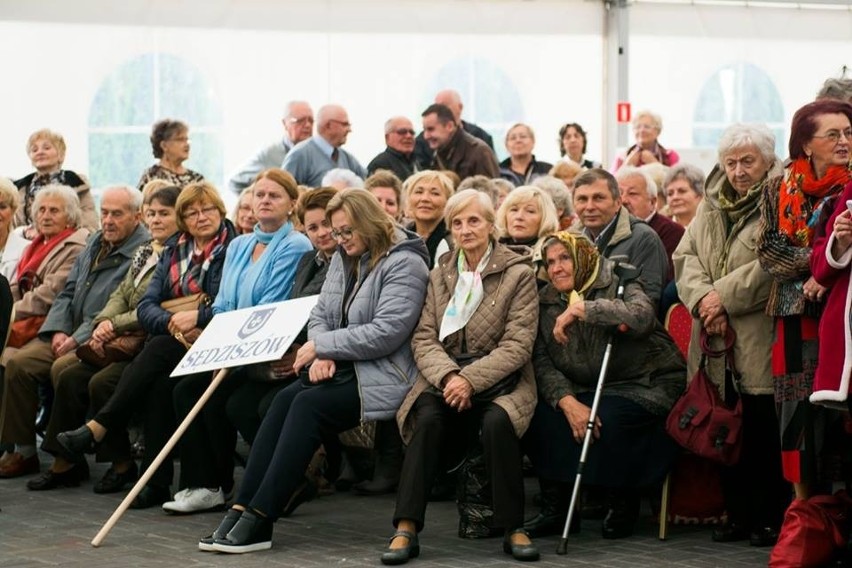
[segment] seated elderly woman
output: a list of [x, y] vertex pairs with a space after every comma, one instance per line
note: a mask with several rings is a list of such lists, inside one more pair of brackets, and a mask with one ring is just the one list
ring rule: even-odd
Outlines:
[[[312, 249], [308, 238], [295, 230], [290, 218], [298, 197], [297, 185], [290, 173], [274, 168], [260, 172], [252, 185], [252, 209], [257, 222], [253, 232], [235, 238], [228, 247], [220, 286], [212, 307], [214, 314], [282, 301], [289, 299], [298, 263], [303, 255]], [[237, 430], [226, 420], [226, 405], [232, 393], [247, 380], [254, 369], [249, 366], [234, 373], [211, 395], [197, 419], [193, 421], [182, 437], [179, 449], [181, 463], [179, 489], [173, 500], [162, 504], [165, 512], [185, 514], [220, 508], [224, 505], [224, 495], [230, 493], [233, 487], [234, 450]], [[174, 388], [173, 397], [176, 419], [182, 421], [209, 385], [211, 376], [202, 373], [183, 378]], [[271, 365], [261, 365], [262, 369], [269, 370]]]
[[648, 110], [644, 110], [637, 113], [631, 121], [636, 143], [628, 148], [623, 156], [617, 157], [612, 171], [616, 171], [623, 165], [628, 165], [636, 167], [655, 162], [659, 162], [666, 166], [675, 166], [679, 160], [679, 155], [674, 150], [666, 149], [659, 143], [658, 138], [662, 130], [662, 119], [659, 115]]
[[695, 216], [699, 205], [704, 197], [705, 189], [705, 177], [703, 172], [695, 166], [686, 163], [682, 163], [669, 169], [663, 181], [662, 187], [666, 197], [667, 207], [672, 216], [673, 220], [684, 227], [688, 226]]
[[504, 201], [496, 215], [496, 224], [499, 236], [499, 242], [510, 245], [522, 245], [532, 248], [533, 260], [538, 259], [539, 251], [538, 246], [542, 237], [553, 233], [559, 229], [559, 217], [553, 202], [548, 192], [536, 186], [523, 186], [515, 189]]
[[240, 194], [237, 202], [231, 215], [231, 219], [234, 224], [236, 232], [239, 235], [250, 233], [252, 232], [257, 221], [252, 210], [252, 192], [253, 186], [249, 185], [248, 187], [244, 188]]
[[309, 321], [308, 341], [299, 348], [293, 368], [302, 376], [276, 395], [253, 444], [243, 480], [234, 504], [213, 534], [199, 541], [199, 549], [230, 553], [243, 553], [271, 548], [273, 524], [296, 491], [304, 484], [305, 469], [325, 436], [345, 431], [365, 420], [385, 420], [391, 418], [417, 375], [409, 340], [421, 310], [428, 276], [426, 247], [418, 236], [397, 227], [372, 195], [364, 189], [347, 189], [330, 199], [325, 215], [339, 244], [338, 253], [332, 257], [327, 277]]
[[153, 125], [150, 139], [153, 155], [159, 162], [144, 171], [137, 185], [140, 192], [150, 180], [162, 179], [173, 185], [182, 188], [191, 183], [203, 181], [203, 175], [183, 166], [184, 162], [189, 159], [190, 149], [189, 128], [184, 122], [164, 118]]
[[553, 164], [536, 160], [533, 150], [535, 145], [535, 135], [531, 127], [525, 124], [517, 123], [510, 127], [506, 134], [505, 145], [510, 156], [500, 163], [500, 177], [509, 181], [516, 186], [527, 185], [536, 178], [543, 175], [547, 175]]
[[[44, 186], [55, 184], [67, 186], [73, 188], [79, 199], [81, 211], [80, 226], [93, 231], [98, 228], [99, 223], [88, 181], [82, 176], [70, 170], [62, 169], [66, 151], [66, 146], [63, 136], [50, 130], [43, 129], [32, 133], [27, 142], [27, 153], [36, 171], [14, 182], [19, 192], [21, 206], [15, 216], [14, 225], [28, 227], [33, 223], [32, 204], [36, 193]], [[31, 227], [26, 238], [32, 239], [36, 233]]]
[[320, 186], [323, 187], [333, 187], [336, 189], [341, 190], [352, 187], [362, 187], [364, 183], [363, 179], [351, 170], [344, 168], [334, 168], [326, 173], [323, 177]]
[[408, 216], [412, 221], [407, 228], [415, 232], [425, 241], [430, 259], [429, 264], [430, 268], [435, 264], [435, 260], [445, 252], [449, 251], [451, 246], [451, 237], [444, 222], [444, 211], [447, 201], [455, 191], [454, 183], [442, 172], [431, 170], [424, 170], [409, 177], [404, 183], [405, 203]]
[[8, 279], [12, 278], [23, 250], [29, 245], [30, 241], [24, 237], [25, 227], [14, 228], [14, 220], [20, 205], [18, 190], [12, 181], [0, 176], [0, 273]]
[[[60, 487], [77, 486], [88, 470], [78, 454], [69, 455], [56, 439], [59, 433], [83, 424], [89, 411], [97, 413], [110, 397], [129, 362], [142, 348], [145, 336], [138, 321], [136, 308], [150, 281], [164, 244], [177, 230], [174, 206], [180, 190], [172, 185], [152, 192], [144, 199], [146, 223], [153, 240], [140, 246], [135, 252], [127, 275], [113, 293], [93, 322], [94, 330], [85, 348], [78, 349], [77, 356], [86, 358], [87, 362], [80, 360], [60, 371], [54, 379], [55, 395], [51, 415], [45, 434], [42, 449], [56, 457], [46, 473], [26, 484], [30, 490], [48, 490]], [[97, 447], [96, 460], [112, 462], [111, 466], [93, 488], [95, 493], [112, 493], [120, 491], [137, 478], [137, 467], [131, 456], [131, 450], [126, 431], [114, 430], [109, 433]], [[92, 352], [96, 357], [84, 357], [84, 352]]]
[[68, 186], [49, 185], [40, 189], [32, 203], [32, 215], [37, 233], [34, 239], [24, 250], [10, 282], [16, 315], [2, 358], [4, 364], [16, 349], [35, 339], [55, 298], [63, 289], [74, 261], [85, 246], [89, 231], [81, 227], [82, 213], [76, 191]]
[[393, 520], [396, 531], [381, 559], [384, 564], [401, 564], [420, 554], [418, 533], [423, 529], [428, 496], [448, 445], [477, 437], [481, 440], [493, 493], [493, 527], [505, 529], [503, 551], [521, 560], [538, 560], [539, 553], [523, 529], [524, 492], [519, 439], [527, 428], [537, 398], [530, 360], [538, 315], [535, 300], [536, 286], [529, 255], [519, 255], [496, 240], [495, 214], [489, 197], [474, 190], [464, 190], [448, 200], [445, 218], [453, 233], [455, 249], [443, 255], [431, 274], [426, 303], [411, 343], [419, 371], [419, 378], [396, 415], [403, 438], [409, 445], [404, 460]]
[[547, 174], [562, 181], [568, 187], [573, 187], [574, 180], [579, 174], [583, 172], [584, 168], [571, 160], [563, 159], [556, 162], [555, 164]]
[[397, 222], [401, 221], [403, 212], [402, 195], [402, 182], [392, 171], [384, 169], [377, 170], [364, 181], [364, 188], [373, 194], [388, 214]]
[[551, 198], [556, 209], [558, 220], [559, 230], [566, 229], [572, 225], [575, 221], [576, 217], [572, 201], [570, 186], [556, 176], [550, 175], [537, 178], [531, 185], [538, 187], [546, 191]]
[[[620, 282], [612, 261], [602, 257], [587, 238], [562, 231], [544, 240], [542, 252], [550, 283], [539, 292], [540, 317], [533, 361], [540, 399], [525, 439], [525, 448], [539, 474], [542, 498], [542, 513], [526, 522], [524, 528], [536, 534], [557, 533], [563, 526], [605, 348], [616, 327], [626, 323], [627, 331], [614, 337], [611, 358], [593, 431], [594, 439], [583, 470], [583, 482], [607, 489], [608, 511], [602, 526], [603, 538], [621, 538], [631, 535], [639, 515], [639, 490], [663, 480], [678, 449], [663, 429], [668, 413], [685, 386], [685, 362], [677, 347], [656, 319], [656, 308], [637, 281]], [[566, 311], [571, 315], [567, 328], [555, 329], [557, 317]], [[619, 283], [626, 286], [623, 300], [615, 299]]]
[[[780, 434], [776, 417], [771, 364], [773, 321], [765, 310], [773, 278], [760, 266], [755, 244], [762, 230], [760, 222], [760, 199], [769, 181], [781, 166], [774, 153], [775, 137], [765, 125], [737, 124], [725, 129], [719, 142], [718, 164], [708, 176], [706, 196], [697, 216], [689, 226], [673, 256], [678, 293], [694, 317], [689, 352], [689, 377], [697, 370], [701, 356], [700, 339], [702, 332], [710, 335], [710, 348], [722, 350], [727, 327], [736, 331], [733, 360], [741, 376], [739, 391], [743, 415], [742, 453], [738, 464], [722, 471], [722, 488], [729, 522], [713, 531], [713, 540], [721, 541], [750, 539], [753, 545], [766, 545], [774, 542], [790, 492], [781, 475]], [[726, 385], [726, 366], [723, 358], [713, 358], [706, 365], [706, 374], [725, 396], [733, 385]]]
[[[170, 402], [174, 386], [178, 381], [168, 376], [213, 316], [211, 301], [217, 294], [221, 281], [226, 249], [235, 236], [233, 225], [225, 218], [226, 210], [216, 188], [208, 182], [197, 182], [183, 188], [175, 206], [179, 232], [167, 241], [145, 294], [138, 303], [137, 311], [140, 325], [150, 335], [146, 345], [125, 370], [114, 393], [93, 419], [77, 429], [59, 434], [56, 440], [73, 456], [93, 448], [110, 430], [125, 429], [134, 411], [142, 411], [145, 440], [145, 453], [142, 461], [143, 469], [150, 465], [175, 428], [174, 407]], [[173, 472], [172, 461], [166, 459], [130, 506], [134, 508], [146, 508], [169, 501]]]

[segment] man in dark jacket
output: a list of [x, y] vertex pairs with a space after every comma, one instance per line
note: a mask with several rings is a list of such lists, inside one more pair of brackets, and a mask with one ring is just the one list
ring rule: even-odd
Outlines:
[[[101, 230], [91, 237], [72, 267], [63, 290], [57, 296], [37, 337], [25, 345], [10, 357], [6, 364], [3, 410], [0, 414], [0, 428], [2, 443], [15, 443], [15, 451], [0, 458], [0, 477], [6, 478], [39, 473], [39, 464], [35, 443], [35, 420], [38, 407], [38, 383], [48, 384], [56, 373], [77, 360], [75, 354], [75, 349], [91, 337], [94, 319], [127, 272], [135, 249], [151, 237], [140, 221], [141, 193], [132, 188], [122, 186], [106, 189], [101, 200]], [[88, 469], [82, 464], [76, 467], [80, 480], [88, 476]]]
[[367, 166], [368, 175], [372, 175], [376, 170], [383, 169], [392, 171], [400, 180], [404, 181], [418, 169], [414, 155], [415, 141], [415, 131], [410, 120], [400, 115], [389, 119], [385, 124], [385, 133], [386, 149], [375, 157]]
[[476, 175], [484, 175], [489, 178], [499, 177], [499, 166], [492, 150], [483, 142], [467, 133], [456, 123], [453, 115], [449, 108], [440, 104], [432, 104], [422, 113], [423, 121], [423, 134], [434, 155], [432, 169], [453, 171], [463, 180], [468, 177]]
[[[458, 92], [451, 89], [445, 89], [437, 93], [433, 102], [439, 104], [446, 106], [453, 114], [455, 123], [462, 126], [460, 128], [472, 136], [481, 140], [494, 152], [494, 146], [492, 136], [478, 125], [462, 120], [463, 103]], [[425, 139], [423, 131], [416, 137], [415, 158], [422, 170], [431, 167], [432, 159], [432, 153], [428, 144]]]

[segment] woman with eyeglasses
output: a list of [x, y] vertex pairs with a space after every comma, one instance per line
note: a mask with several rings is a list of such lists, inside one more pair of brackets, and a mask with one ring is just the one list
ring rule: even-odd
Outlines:
[[627, 149], [624, 156], [619, 156], [616, 161], [612, 172], [616, 171], [624, 165], [639, 167], [643, 165], [657, 162], [670, 167], [676, 165], [680, 159], [676, 151], [664, 147], [659, 143], [658, 138], [662, 130], [662, 119], [659, 115], [648, 110], [644, 110], [637, 113], [633, 119], [632, 126], [636, 143]]
[[183, 166], [184, 162], [189, 159], [190, 150], [189, 127], [183, 122], [170, 119], [163, 119], [153, 125], [150, 139], [153, 155], [159, 161], [143, 172], [138, 184], [140, 192], [148, 182], [155, 179], [162, 179], [178, 187], [182, 188], [191, 183], [199, 182], [204, 179], [203, 175]]
[[[843, 189], [852, 179], [850, 164], [852, 106], [842, 101], [823, 99], [804, 105], [793, 115], [789, 144], [789, 163], [782, 174], [770, 180], [761, 198], [761, 230], [756, 244], [761, 266], [774, 277], [765, 312], [775, 318], [774, 343], [772, 347], [772, 370], [781, 431], [781, 450], [785, 478], [792, 482], [797, 498], [807, 498], [816, 490], [819, 455], [823, 440], [814, 438], [828, 418], [827, 413], [807, 400], [814, 387], [814, 369], [831, 357], [820, 349], [821, 340], [831, 341], [818, 333], [819, 317], [847, 318], [849, 314], [823, 314], [824, 302], [832, 280], [823, 274], [817, 279], [812, 270], [814, 239], [824, 234], [827, 221]], [[818, 403], [826, 400], [817, 396]]]
[[40, 189], [33, 199], [31, 215], [36, 229], [36, 236], [24, 250], [10, 281], [15, 311], [15, 318], [7, 346], [3, 351], [2, 360], [4, 364], [16, 350], [35, 338], [41, 323], [45, 318], [57, 294], [62, 291], [74, 261], [85, 246], [89, 231], [81, 226], [82, 212], [76, 191], [71, 187], [60, 185], [48, 185]]
[[340, 433], [364, 421], [391, 419], [418, 374], [410, 348], [410, 336], [417, 322], [426, 292], [428, 256], [423, 242], [416, 235], [397, 227], [372, 195], [364, 189], [346, 189], [332, 198], [326, 209], [326, 219], [331, 223], [332, 235], [338, 242], [338, 253], [333, 256], [319, 299], [309, 319], [308, 340], [297, 352], [294, 368], [301, 377], [276, 395], [258, 431], [235, 503], [213, 533], [199, 542], [199, 549], [230, 553], [245, 553], [271, 548], [273, 524], [303, 482], [305, 471], [324, 435]]
[[516, 186], [529, 185], [532, 180], [548, 174], [553, 165], [549, 163], [536, 160], [533, 150], [535, 145], [535, 134], [530, 126], [520, 123], [516, 123], [506, 132], [505, 145], [510, 156], [500, 163], [500, 177], [509, 181]]
[[[143, 470], [150, 465], [175, 429], [175, 412], [171, 403], [173, 390], [177, 381], [169, 376], [194, 341], [213, 317], [212, 302], [219, 290], [226, 250], [236, 234], [232, 223], [225, 218], [226, 210], [216, 188], [208, 182], [199, 182], [185, 186], [175, 204], [178, 232], [167, 240], [150, 283], [136, 310], [142, 327], [149, 335], [146, 345], [125, 370], [114, 393], [93, 419], [79, 429], [58, 434], [57, 440], [72, 456], [93, 450], [109, 431], [126, 428], [131, 417], [137, 410], [142, 412], [145, 448], [142, 464]], [[169, 489], [173, 475], [172, 461], [166, 459], [133, 502], [130, 508], [146, 508], [164, 503], [172, 497]]]

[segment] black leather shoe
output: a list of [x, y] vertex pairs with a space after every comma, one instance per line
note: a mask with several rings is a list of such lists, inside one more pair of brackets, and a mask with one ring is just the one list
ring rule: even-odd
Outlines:
[[272, 544], [272, 538], [273, 523], [269, 520], [259, 516], [249, 511], [243, 511], [240, 517], [224, 538], [214, 540], [212, 546], [214, 551], [227, 553], [238, 554], [270, 549]]
[[27, 482], [27, 489], [34, 491], [39, 491], [50, 490], [61, 487], [78, 487], [82, 480], [88, 479], [89, 475], [88, 466], [85, 461], [77, 464], [65, 471], [60, 473], [48, 470], [38, 477]]
[[314, 499], [317, 495], [318, 491], [317, 486], [310, 480], [306, 479], [302, 484], [300, 484], [287, 503], [281, 513], [281, 517], [289, 517], [301, 504]]
[[616, 539], [630, 537], [634, 532], [636, 523], [639, 517], [640, 499], [638, 493], [632, 490], [616, 490], [609, 496], [609, 508], [602, 524], [602, 537], [606, 539]]
[[749, 539], [749, 531], [739, 524], [734, 522], [730, 522], [712, 530], [712, 540], [715, 542], [734, 542]]
[[520, 561], [537, 561], [540, 557], [540, 553], [538, 549], [533, 543], [527, 544], [512, 544], [512, 536], [516, 534], [522, 534], [529, 537], [528, 533], [522, 528], [507, 531], [504, 537], [503, 544], [503, 549], [504, 553], [512, 555], [513, 558]]
[[104, 475], [94, 486], [93, 491], [97, 494], [106, 494], [119, 492], [123, 490], [127, 484], [133, 484], [138, 478], [138, 470], [135, 462], [131, 462], [129, 467], [124, 473], [117, 473], [113, 467], [109, 468]]
[[236, 509], [229, 509], [224, 518], [212, 534], [199, 540], [198, 549], [204, 551], [215, 551], [213, 544], [215, 540], [224, 538], [236, 524], [243, 512]]
[[779, 536], [778, 531], [770, 527], [761, 527], [750, 532], [749, 537], [749, 542], [752, 547], [761, 547], [774, 546], [777, 542]]
[[132, 509], [143, 509], [159, 506], [172, 499], [169, 489], [165, 487], [159, 487], [146, 485], [140, 492], [129, 506]]
[[85, 424], [77, 429], [64, 432], [57, 435], [57, 441], [65, 451], [65, 458], [75, 462], [81, 461], [85, 453], [93, 453], [95, 449], [95, 442], [93, 433]]
[[408, 539], [408, 545], [404, 547], [400, 548], [389, 549], [382, 554], [381, 558], [381, 562], [386, 565], [399, 565], [407, 563], [409, 559], [418, 557], [420, 552], [418, 536], [410, 531], [402, 530], [397, 530], [391, 538], [389, 544], [397, 537], [403, 537]]

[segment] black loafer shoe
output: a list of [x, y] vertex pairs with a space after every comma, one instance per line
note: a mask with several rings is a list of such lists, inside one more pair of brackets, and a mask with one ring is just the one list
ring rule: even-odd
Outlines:
[[106, 494], [119, 492], [123, 490], [127, 484], [133, 484], [138, 478], [138, 470], [135, 462], [131, 462], [129, 467], [124, 473], [117, 473], [111, 466], [104, 475], [94, 486], [93, 491], [97, 494]]
[[399, 565], [407, 563], [409, 559], [418, 557], [420, 552], [418, 536], [410, 531], [402, 530], [397, 530], [391, 538], [389, 544], [397, 537], [403, 537], [408, 539], [408, 545], [404, 547], [400, 548], [389, 549], [382, 554], [381, 558], [381, 562], [386, 565]]
[[516, 534], [522, 534], [529, 537], [528, 533], [522, 528], [507, 531], [504, 537], [503, 544], [503, 549], [504, 553], [509, 554], [518, 561], [537, 561], [540, 557], [540, 553], [538, 549], [533, 543], [527, 544], [514, 544], [511, 537]]
[[715, 542], [733, 542], [747, 540], [750, 536], [748, 530], [738, 523], [727, 523], [717, 528], [713, 529], [712, 534], [712, 540]]
[[269, 520], [259, 516], [249, 511], [243, 511], [240, 517], [224, 538], [214, 540], [212, 547], [214, 551], [227, 553], [238, 554], [270, 549], [272, 544], [273, 523]]
[[131, 503], [129, 508], [134, 509], [144, 509], [159, 506], [172, 499], [169, 488], [146, 485]]
[[57, 441], [65, 451], [63, 457], [75, 462], [81, 461], [85, 453], [93, 453], [95, 449], [95, 442], [93, 432], [85, 425], [76, 429], [57, 434]]
[[616, 539], [625, 538], [633, 535], [640, 511], [640, 499], [638, 494], [631, 490], [616, 490], [611, 493], [609, 499], [610, 503], [608, 511], [602, 523], [602, 538], [609, 539]]
[[59, 473], [48, 470], [38, 477], [27, 482], [27, 489], [34, 491], [41, 491], [50, 490], [61, 487], [78, 487], [82, 480], [88, 479], [89, 475], [88, 465], [84, 461], [75, 465], [66, 471]]
[[770, 527], [763, 527], [752, 531], [749, 535], [749, 542], [752, 547], [761, 547], [774, 546], [777, 542], [779, 536], [778, 531]]
[[198, 549], [204, 551], [215, 551], [213, 544], [215, 540], [224, 538], [236, 524], [243, 512], [236, 509], [229, 509], [224, 518], [212, 534], [199, 540]]

